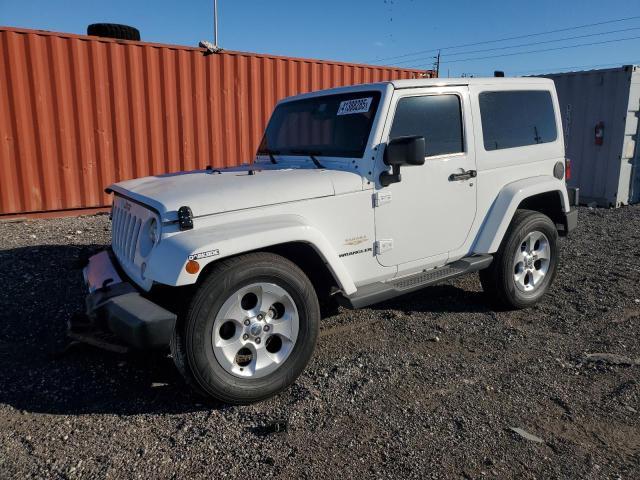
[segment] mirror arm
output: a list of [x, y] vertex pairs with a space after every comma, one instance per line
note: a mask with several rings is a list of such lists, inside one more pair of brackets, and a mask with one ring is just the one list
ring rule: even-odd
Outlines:
[[391, 173], [387, 171], [383, 171], [380, 175], [379, 180], [380, 180], [380, 184], [384, 187], [391, 185], [393, 183], [401, 182], [400, 164], [393, 164]]

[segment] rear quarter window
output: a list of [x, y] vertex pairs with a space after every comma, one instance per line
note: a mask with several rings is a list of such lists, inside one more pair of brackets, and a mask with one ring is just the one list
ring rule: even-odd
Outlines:
[[555, 141], [557, 137], [557, 131], [556, 122], [552, 99], [550, 91], [495, 91], [483, 92], [479, 94], [479, 101], [485, 150], [490, 151], [547, 143]]

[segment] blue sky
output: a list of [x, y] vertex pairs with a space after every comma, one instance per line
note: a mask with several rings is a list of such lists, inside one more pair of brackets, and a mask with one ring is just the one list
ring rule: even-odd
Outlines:
[[[368, 63], [413, 52], [529, 34], [640, 15], [640, 0], [481, 0], [420, 1], [416, 0], [295, 1], [289, 0], [254, 1], [246, 0], [219, 0], [220, 42], [224, 49]], [[564, 68], [640, 62], [640, 17], [632, 20], [507, 41], [443, 50], [441, 75], [490, 74], [497, 68], [510, 74], [536, 73], [540, 71], [559, 71]], [[38, 0], [0, 0], [0, 25], [80, 33], [85, 33], [87, 23], [108, 22], [129, 24], [140, 28], [143, 40], [194, 46], [202, 39], [212, 39], [212, 0], [171, 1], [163, 0], [150, 1]], [[474, 60], [468, 58], [614, 40], [633, 37], [634, 39], [584, 47]], [[432, 51], [421, 54], [375, 62], [429, 68]], [[568, 37], [583, 37], [517, 48], [470, 53], [465, 52], [560, 39]]]

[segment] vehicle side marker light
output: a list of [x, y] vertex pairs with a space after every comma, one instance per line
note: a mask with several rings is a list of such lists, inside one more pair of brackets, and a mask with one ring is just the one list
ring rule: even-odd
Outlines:
[[195, 274], [199, 271], [200, 267], [199, 263], [197, 261], [193, 260], [189, 260], [185, 266], [185, 270], [190, 274]]

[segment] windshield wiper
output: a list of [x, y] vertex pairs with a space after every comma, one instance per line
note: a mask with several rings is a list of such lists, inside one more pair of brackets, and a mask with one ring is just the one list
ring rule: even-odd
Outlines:
[[268, 155], [272, 164], [277, 164], [277, 162], [274, 155], [279, 155], [281, 151], [267, 149], [266, 150], [262, 150], [258, 152], [256, 152], [260, 155]]
[[307, 155], [318, 169], [325, 169], [325, 167], [317, 160], [316, 155], [320, 155], [322, 153], [318, 152], [312, 151], [311, 152], [303, 150], [292, 150], [291, 152], [294, 154], [303, 155]]
[[325, 169], [325, 168], [317, 159], [314, 155], [310, 154], [309, 155], [309, 156], [315, 165], [318, 169]]

